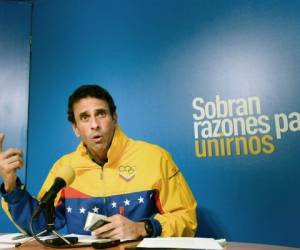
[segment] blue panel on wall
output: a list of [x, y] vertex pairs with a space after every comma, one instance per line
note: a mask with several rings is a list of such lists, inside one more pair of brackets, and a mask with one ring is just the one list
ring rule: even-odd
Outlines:
[[[110, 90], [116, 101], [120, 125], [129, 136], [162, 145], [171, 152], [189, 182], [198, 202], [199, 236], [224, 237], [228, 240], [280, 244], [300, 247], [299, 231], [300, 219], [299, 148], [299, 90], [300, 30], [300, 1], [239, 1], [159, 0], [149, 1], [133, 0], [85, 1], [81, 0], [67, 1], [52, 0], [48, 1], [36, 1], [33, 24], [33, 54], [30, 111], [28, 189], [36, 194], [54, 161], [75, 148], [78, 142], [74, 136], [66, 117], [67, 97], [81, 83], [99, 83]], [[37, 175], [41, 177], [37, 180], [31, 176]]]
[[[3, 147], [4, 151], [10, 147], [22, 148], [24, 156], [24, 166], [19, 172], [20, 179], [25, 183], [25, 178], [26, 168], [25, 163], [26, 159], [27, 137], [28, 100], [29, 78], [29, 68], [30, 48], [29, 44], [30, 32], [31, 4], [22, 2], [10, 1], [0, 1], [0, 63], [0, 132], [5, 134], [5, 138]], [[16, 231], [15, 227], [9, 221], [4, 212], [0, 208], [0, 232], [7, 232]], [[1, 176], [0, 181], [2, 183]]]

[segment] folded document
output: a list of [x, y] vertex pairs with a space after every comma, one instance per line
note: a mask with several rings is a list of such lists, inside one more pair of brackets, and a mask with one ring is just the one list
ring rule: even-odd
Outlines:
[[209, 238], [177, 237], [170, 237], [168, 238], [145, 238], [139, 243], [137, 247], [148, 248], [163, 248], [196, 249], [204, 249], [219, 250], [223, 249], [221, 245], [214, 239], [213, 238]]

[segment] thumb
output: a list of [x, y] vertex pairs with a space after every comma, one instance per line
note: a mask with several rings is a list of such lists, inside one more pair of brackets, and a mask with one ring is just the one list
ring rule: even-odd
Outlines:
[[2, 148], [3, 150], [2, 146], [3, 147], [4, 136], [5, 137], [3, 133], [0, 133], [0, 152], [2, 152]]

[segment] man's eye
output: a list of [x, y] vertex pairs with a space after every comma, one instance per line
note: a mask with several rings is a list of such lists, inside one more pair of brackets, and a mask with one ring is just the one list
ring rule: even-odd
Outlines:
[[85, 115], [84, 115], [80, 117], [80, 120], [83, 121], [87, 121], [89, 117]]
[[99, 117], [105, 117], [107, 115], [106, 111], [102, 110], [98, 112], [97, 115]]

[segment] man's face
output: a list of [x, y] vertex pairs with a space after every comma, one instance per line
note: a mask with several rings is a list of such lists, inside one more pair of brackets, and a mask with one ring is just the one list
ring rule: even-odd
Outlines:
[[97, 156], [101, 159], [106, 159], [108, 150], [111, 144], [111, 143], [117, 123], [117, 115], [115, 114], [112, 116], [110, 113], [109, 107], [106, 101], [99, 99], [91, 97], [87, 97], [80, 100], [73, 105], [73, 110], [75, 119], [75, 123], [73, 125], [73, 129], [75, 133], [87, 147], [92, 154]]

